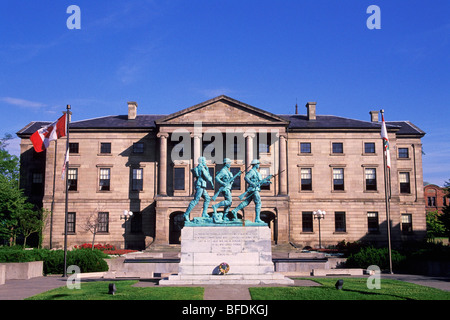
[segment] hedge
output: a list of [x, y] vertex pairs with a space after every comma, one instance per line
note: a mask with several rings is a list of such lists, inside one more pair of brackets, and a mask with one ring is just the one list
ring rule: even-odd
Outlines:
[[[0, 262], [19, 262], [42, 261], [44, 262], [44, 274], [62, 274], [64, 266], [64, 250], [35, 249], [31, 250], [27, 250], [5, 247], [2, 248], [0, 248]], [[104, 259], [108, 257], [107, 255], [98, 250], [84, 249], [75, 249], [73, 250], [67, 251], [67, 266], [74, 265], [79, 267], [81, 273], [92, 272], [108, 271], [108, 265]]]
[[[362, 248], [359, 252], [352, 254], [347, 258], [346, 265], [348, 267], [362, 268], [366, 269], [368, 267], [372, 265], [378, 266], [381, 270], [385, 270], [389, 269], [389, 253], [387, 248], [375, 248], [371, 246], [370, 247]], [[406, 256], [401, 254], [395, 250], [391, 251], [393, 269], [402, 268], [406, 260]]]

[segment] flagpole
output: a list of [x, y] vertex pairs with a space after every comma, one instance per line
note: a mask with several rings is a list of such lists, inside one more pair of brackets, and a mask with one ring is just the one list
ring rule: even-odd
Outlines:
[[[66, 177], [65, 182], [66, 186], [65, 191], [66, 189], [65, 198], [65, 212], [64, 233], [64, 264], [63, 277], [67, 277], [67, 231], [68, 209], [68, 170], [69, 162], [65, 157], [64, 161], [67, 161], [66, 164]], [[70, 117], [71, 111], [70, 113], [71, 106], [67, 104], [66, 119], [66, 126], [67, 124], [66, 134], [67, 138], [66, 143], [66, 152], [68, 152], [69, 148], [69, 129]]]
[[[387, 155], [387, 151], [385, 147], [384, 146], [384, 140], [383, 143], [383, 163], [384, 171], [385, 199], [386, 212], [387, 230], [388, 245], [389, 263], [389, 268], [390, 274], [393, 274], [392, 263], [392, 255], [391, 242], [390, 209], [390, 196], [389, 192], [390, 186], [388, 175], [389, 173], [388, 171], [386, 159]], [[383, 122], [384, 124], [384, 110], [380, 110], [380, 111], [382, 115]], [[387, 131], [386, 129], [386, 133], [387, 135]]]
[[54, 211], [55, 195], [55, 189], [56, 175], [56, 171], [57, 151], [57, 140], [55, 140], [55, 152], [54, 157], [55, 157], [54, 161], [53, 180], [52, 200], [51, 207], [50, 227], [50, 235], [49, 244], [51, 250], [53, 247], [53, 215]]

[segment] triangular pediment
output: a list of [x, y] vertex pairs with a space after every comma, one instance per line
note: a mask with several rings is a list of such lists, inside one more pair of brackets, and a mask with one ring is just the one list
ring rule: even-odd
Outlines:
[[200, 121], [203, 123], [232, 124], [240, 125], [251, 124], [263, 124], [268, 125], [272, 124], [281, 125], [287, 125], [288, 121], [276, 115], [258, 108], [254, 107], [233, 99], [226, 96], [220, 96], [215, 98], [194, 106], [182, 110], [178, 112], [174, 113], [156, 121], [157, 125], [164, 125], [191, 124]]

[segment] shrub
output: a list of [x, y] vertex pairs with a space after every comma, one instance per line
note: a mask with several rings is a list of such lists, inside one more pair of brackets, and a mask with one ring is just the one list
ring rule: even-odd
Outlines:
[[358, 252], [363, 248], [368, 246], [368, 245], [358, 241], [352, 242], [347, 242], [344, 240], [335, 245], [339, 252], [343, 253], [345, 257], [347, 257]]
[[[377, 265], [381, 270], [389, 269], [389, 254], [387, 248], [381, 248], [367, 247], [362, 249], [357, 253], [351, 254], [347, 259], [346, 266], [351, 267], [356, 267], [365, 269], [371, 265]], [[395, 250], [392, 250], [392, 262], [393, 268], [401, 268], [406, 257]]]
[[[19, 262], [44, 261], [43, 270], [44, 274], [62, 274], [64, 266], [64, 250], [35, 249], [31, 250], [11, 249], [0, 249], [0, 262]], [[109, 256], [98, 250], [88, 250], [76, 249], [67, 252], [67, 266], [73, 265], [77, 265], [82, 273], [91, 272], [99, 272], [108, 270], [108, 266], [104, 258]]]

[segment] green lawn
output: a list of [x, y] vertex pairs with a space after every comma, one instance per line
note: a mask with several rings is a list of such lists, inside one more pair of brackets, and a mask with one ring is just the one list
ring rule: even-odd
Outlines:
[[338, 278], [316, 278], [312, 279], [323, 286], [309, 287], [260, 287], [250, 288], [250, 293], [253, 300], [450, 300], [450, 292], [418, 285], [401, 281], [381, 279], [381, 289], [367, 289], [367, 278], [342, 278], [344, 281], [343, 289], [338, 291], [335, 287]]
[[[450, 292], [395, 280], [381, 279], [381, 289], [368, 289], [366, 284], [367, 278], [343, 278], [344, 285], [342, 290], [337, 290], [334, 285], [339, 278], [313, 278], [323, 286], [309, 287], [254, 287], [249, 289], [253, 300], [450, 300]], [[132, 287], [138, 280], [124, 280], [122, 281], [107, 281], [81, 282], [81, 289], [69, 289], [65, 287], [57, 288], [29, 298], [26, 300], [202, 300], [204, 295], [204, 287]], [[115, 283], [117, 290], [115, 295], [108, 294], [109, 283]]]
[[[123, 281], [107, 281], [81, 282], [81, 289], [68, 289], [66, 286], [48, 291], [31, 297], [25, 300], [203, 300], [204, 288], [200, 287], [133, 287], [131, 286], [139, 281], [135, 280], [125, 280]], [[115, 283], [117, 291], [114, 295], [108, 294], [109, 288], [109, 283]]]

